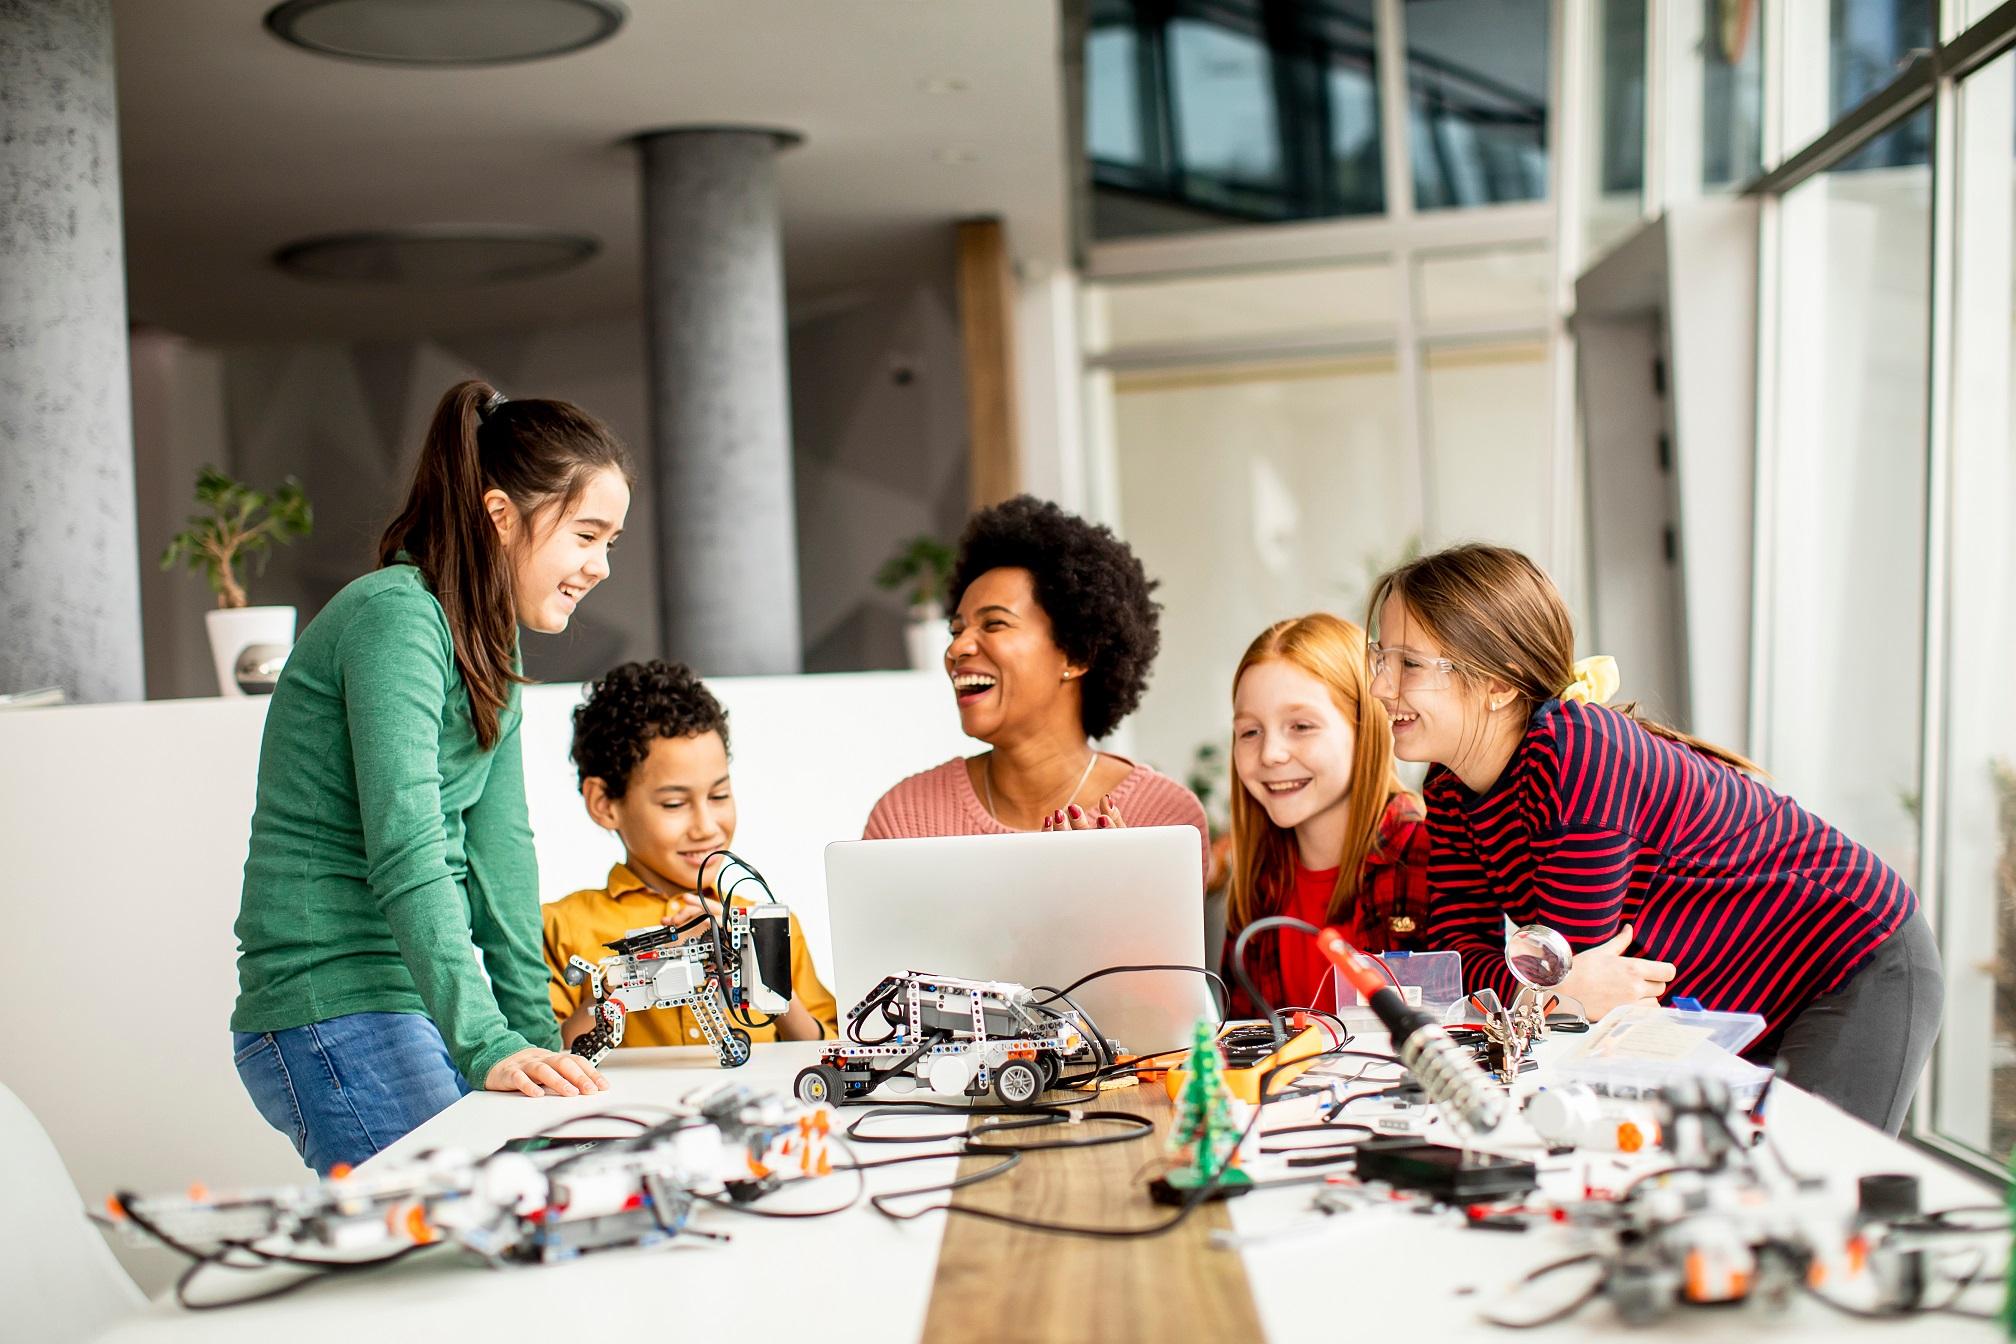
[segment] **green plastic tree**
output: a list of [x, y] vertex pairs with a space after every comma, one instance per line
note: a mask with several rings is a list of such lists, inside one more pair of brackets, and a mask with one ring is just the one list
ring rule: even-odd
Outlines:
[[955, 558], [953, 549], [930, 535], [919, 535], [908, 540], [889, 558], [878, 572], [875, 581], [882, 588], [892, 590], [908, 587], [910, 606], [936, 606], [942, 601], [948, 586]]
[[1243, 1184], [1249, 1179], [1233, 1167], [1240, 1135], [1232, 1109], [1232, 1098], [1224, 1076], [1224, 1062], [1216, 1041], [1217, 1027], [1210, 1019], [1200, 1019], [1194, 1029], [1192, 1046], [1184, 1068], [1185, 1080], [1177, 1101], [1176, 1119], [1170, 1133], [1170, 1145], [1185, 1153], [1187, 1166], [1169, 1174], [1171, 1185], [1194, 1187], [1213, 1184]]
[[197, 473], [196, 500], [204, 511], [189, 515], [188, 526], [171, 539], [160, 561], [164, 571], [184, 562], [190, 569], [204, 571], [221, 609], [247, 607], [247, 595], [237, 568], [246, 559], [256, 558], [261, 570], [275, 540], [286, 543], [309, 534], [313, 524], [312, 510], [299, 482], [290, 476], [270, 495], [254, 490], [207, 464]]

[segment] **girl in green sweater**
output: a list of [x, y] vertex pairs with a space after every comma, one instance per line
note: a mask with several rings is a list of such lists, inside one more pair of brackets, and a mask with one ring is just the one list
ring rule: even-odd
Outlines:
[[290, 656], [267, 711], [238, 933], [240, 991], [232, 1021], [236, 1068], [259, 1110], [319, 1173], [366, 1159], [475, 1087], [541, 1097], [606, 1090], [597, 1071], [563, 1049], [546, 990], [536, 867], [523, 787], [518, 630], [564, 631], [579, 601], [604, 578], [630, 502], [631, 473], [625, 448], [599, 421], [564, 401], [508, 400], [480, 380], [450, 388], [436, 409], [405, 506], [379, 541], [379, 569], [345, 586], [306, 628]]

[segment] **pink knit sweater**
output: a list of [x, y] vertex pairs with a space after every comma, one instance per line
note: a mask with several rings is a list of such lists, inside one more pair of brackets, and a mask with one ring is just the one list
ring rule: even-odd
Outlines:
[[[988, 813], [973, 788], [963, 758], [956, 757], [939, 766], [907, 778], [890, 789], [873, 808], [864, 831], [864, 840], [1015, 833]], [[1208, 864], [1205, 813], [1197, 798], [1180, 783], [1138, 763], [1109, 794], [1128, 826], [1190, 825], [1199, 831], [1200, 847]]]

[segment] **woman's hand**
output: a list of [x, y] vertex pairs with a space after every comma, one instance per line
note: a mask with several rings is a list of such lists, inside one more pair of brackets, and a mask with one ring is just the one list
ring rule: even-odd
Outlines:
[[1101, 799], [1095, 810], [1088, 811], [1075, 803], [1046, 817], [1042, 828], [1044, 831], [1085, 830], [1125, 827], [1126, 823], [1109, 795]]
[[1638, 1002], [1657, 1003], [1678, 971], [1672, 963], [1624, 956], [1624, 949], [1630, 944], [1634, 930], [1627, 924], [1608, 942], [1576, 953], [1570, 970], [1554, 992], [1579, 1002], [1590, 1021], [1595, 1022], [1622, 1004]]
[[505, 1057], [492, 1066], [485, 1078], [485, 1090], [504, 1092], [516, 1091], [530, 1097], [549, 1095], [575, 1096], [609, 1090], [601, 1074], [582, 1057], [566, 1052], [555, 1052], [536, 1047], [529, 1047]]

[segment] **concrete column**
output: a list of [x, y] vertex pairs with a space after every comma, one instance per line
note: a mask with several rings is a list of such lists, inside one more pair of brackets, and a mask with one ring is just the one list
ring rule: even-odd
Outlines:
[[110, 0], [0, 0], [0, 693], [54, 684], [80, 701], [139, 699], [143, 686], [126, 306]]
[[780, 234], [775, 181], [775, 155], [796, 138], [765, 129], [699, 128], [641, 135], [646, 303], [663, 643], [668, 655], [711, 675], [797, 673], [802, 657]]

